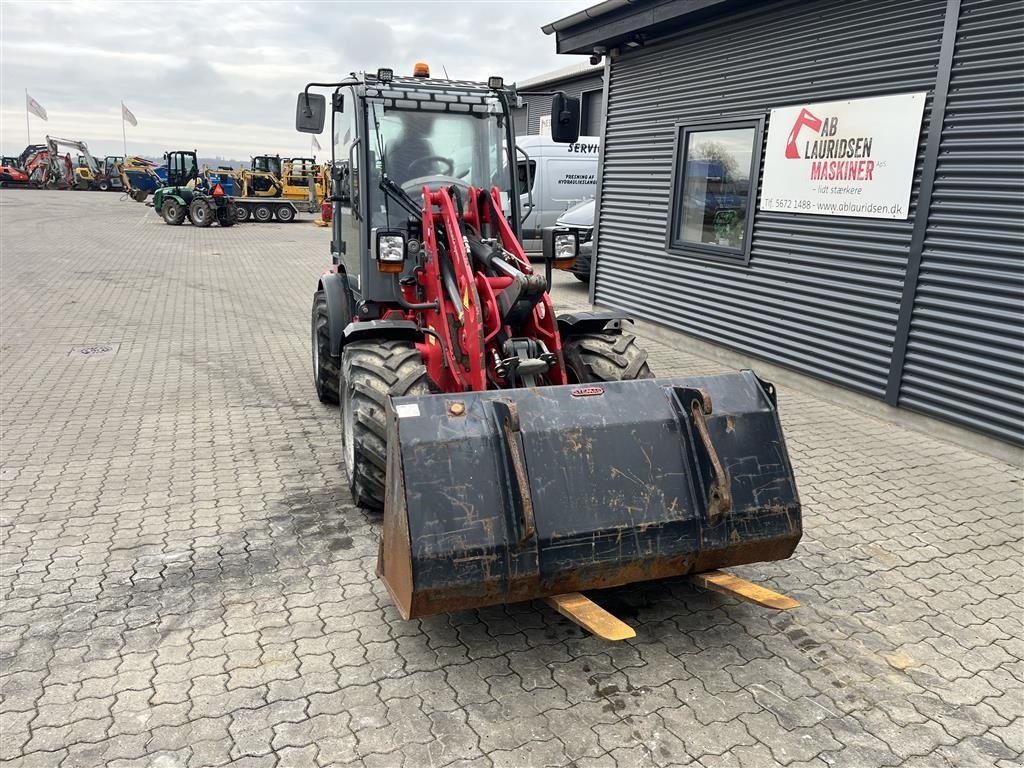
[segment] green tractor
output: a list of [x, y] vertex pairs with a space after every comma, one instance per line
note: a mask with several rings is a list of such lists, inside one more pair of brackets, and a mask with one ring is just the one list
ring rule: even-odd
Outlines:
[[223, 227], [233, 226], [237, 222], [234, 200], [226, 194], [218, 182], [210, 190], [199, 172], [196, 151], [173, 151], [165, 154], [168, 171], [168, 183], [155, 191], [153, 205], [168, 225], [181, 225], [186, 218], [198, 227], [210, 227], [215, 220]]

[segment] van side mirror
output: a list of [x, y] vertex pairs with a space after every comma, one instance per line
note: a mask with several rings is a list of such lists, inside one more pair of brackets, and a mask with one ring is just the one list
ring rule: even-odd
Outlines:
[[298, 132], [317, 134], [322, 133], [325, 121], [326, 109], [326, 97], [321, 94], [312, 94], [307, 91], [298, 94], [295, 127]]
[[556, 92], [552, 99], [551, 118], [551, 134], [552, 140], [558, 143], [572, 143], [577, 141], [579, 137], [581, 109], [579, 98], [571, 97], [562, 92]]

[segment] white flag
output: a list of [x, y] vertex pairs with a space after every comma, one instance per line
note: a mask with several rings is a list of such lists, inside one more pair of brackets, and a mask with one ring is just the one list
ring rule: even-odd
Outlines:
[[46, 110], [34, 99], [26, 92], [26, 105], [28, 111], [47, 122], [48, 120]]
[[321, 147], [315, 135], [313, 136], [312, 137], [312, 143], [315, 150], [320, 151]]
[[134, 127], [138, 126], [137, 125], [137, 119], [129, 109], [122, 103], [122, 115], [123, 119], [129, 123]]

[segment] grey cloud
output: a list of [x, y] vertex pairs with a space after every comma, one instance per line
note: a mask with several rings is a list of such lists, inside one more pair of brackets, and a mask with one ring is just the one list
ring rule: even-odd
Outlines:
[[47, 132], [86, 140], [96, 153], [121, 151], [119, 100], [123, 98], [139, 119], [139, 128], [129, 129], [129, 151], [155, 155], [177, 143], [199, 146], [205, 154], [246, 155], [262, 151], [296, 152], [309, 142], [291, 128], [294, 93], [310, 80], [333, 79], [355, 70], [391, 66], [400, 72], [410, 72], [415, 61], [427, 61], [438, 75], [443, 65], [451, 77], [481, 79], [495, 73], [516, 80], [573, 63], [575, 59], [554, 54], [554, 40], [540, 33], [540, 25], [592, 4], [584, 0], [489, 2], [375, 2], [223, 3], [163, 2], [121, 3], [4, 2], [4, 21], [0, 34], [5, 57], [0, 86], [4, 123], [3, 154], [18, 153], [24, 146], [24, 88], [28, 88], [50, 113], [50, 123], [31, 122], [34, 142]]

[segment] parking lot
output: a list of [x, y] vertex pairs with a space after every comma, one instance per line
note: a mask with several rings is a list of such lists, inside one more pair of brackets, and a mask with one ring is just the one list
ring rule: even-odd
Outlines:
[[[0, 191], [2, 322], [2, 699], [0, 761], [9, 766], [472, 766], [851, 766], [1016, 766], [1024, 753], [1021, 471], [1016, 467], [793, 389], [780, 392], [780, 409], [803, 501], [805, 534], [794, 558], [735, 571], [801, 601], [794, 612], [774, 612], [672, 580], [595, 593], [591, 597], [637, 628], [636, 639], [614, 644], [595, 639], [539, 601], [403, 622], [374, 573], [380, 519], [353, 506], [341, 477], [338, 414], [314, 398], [309, 361], [309, 306], [317, 272], [329, 261], [328, 232], [306, 221], [205, 229], [166, 226], [151, 209], [110, 194]], [[692, 354], [681, 336], [674, 346], [647, 340], [656, 375], [721, 372], [722, 364]], [[586, 305], [583, 285], [560, 275], [553, 296], [561, 307]]]

